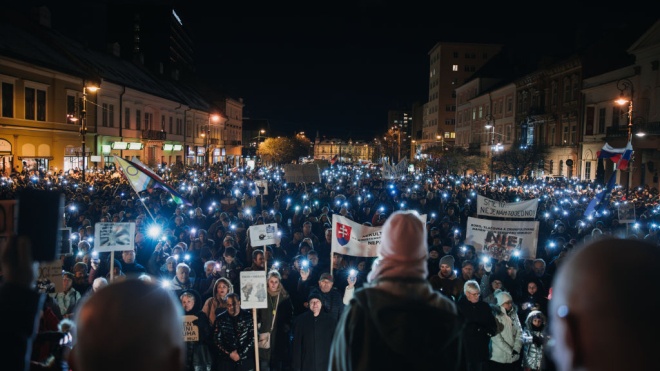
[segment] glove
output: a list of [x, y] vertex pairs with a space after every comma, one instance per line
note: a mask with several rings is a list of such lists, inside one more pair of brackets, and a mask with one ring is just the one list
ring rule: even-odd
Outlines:
[[515, 350], [512, 351], [512, 356], [514, 357], [518, 355], [519, 353]]
[[199, 324], [199, 319], [196, 319], [191, 322], [191, 323], [196, 326], [200, 325]]
[[542, 341], [541, 337], [537, 336], [533, 336], [532, 339], [533, 344], [537, 346], [541, 346], [542, 345]]

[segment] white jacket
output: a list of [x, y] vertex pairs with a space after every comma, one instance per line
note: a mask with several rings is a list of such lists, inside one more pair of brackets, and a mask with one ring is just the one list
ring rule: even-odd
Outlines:
[[[519, 359], [522, 347], [522, 329], [515, 306], [511, 310], [508, 314], [504, 312], [503, 308], [492, 306], [493, 308], [497, 308], [496, 319], [498, 323], [498, 332], [495, 336], [491, 337], [491, 356], [490, 360], [500, 363], [513, 363]], [[514, 356], [514, 350], [516, 353]]]

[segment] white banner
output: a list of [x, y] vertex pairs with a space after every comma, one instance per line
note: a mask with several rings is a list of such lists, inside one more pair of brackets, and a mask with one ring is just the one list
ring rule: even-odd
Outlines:
[[520, 253], [519, 258], [524, 259], [532, 259], [536, 257], [538, 239], [539, 225], [539, 221], [504, 221], [480, 219], [469, 217], [467, 225], [467, 232], [465, 244], [474, 246], [477, 252], [487, 255], [499, 260], [509, 260], [516, 250]]
[[261, 224], [253, 225], [248, 228], [248, 233], [250, 240], [251, 246], [262, 246], [276, 244], [277, 240], [277, 223], [270, 223], [268, 224]]
[[535, 199], [518, 202], [507, 202], [494, 200], [477, 194], [477, 215], [482, 216], [486, 216], [506, 218], [527, 218], [532, 219], [536, 218], [536, 214], [538, 206], [538, 199]]
[[[331, 248], [332, 252], [350, 256], [367, 257], [377, 257], [380, 243], [382, 226], [373, 227], [362, 225], [340, 215], [333, 214], [332, 219], [332, 224], [333, 228]], [[422, 222], [426, 223], [426, 215], [421, 215]]]
[[104, 223], [95, 223], [95, 231], [94, 250], [99, 252], [122, 251], [134, 249], [135, 227], [135, 223]]

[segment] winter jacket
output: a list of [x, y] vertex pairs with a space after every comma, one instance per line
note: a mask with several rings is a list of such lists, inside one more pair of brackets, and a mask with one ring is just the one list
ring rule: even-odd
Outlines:
[[524, 339], [522, 363], [523, 367], [529, 368], [533, 370], [540, 370], [542, 365], [544, 348], [546, 341], [546, 336], [543, 331], [546, 322], [545, 315], [539, 312], [539, 314], [543, 320], [544, 325], [540, 327], [536, 328], [533, 326], [532, 321], [534, 317], [534, 314], [530, 315], [526, 318], [524, 334], [523, 339]]
[[292, 362], [292, 369], [295, 371], [326, 371], [328, 367], [331, 345], [337, 322], [330, 314], [321, 311], [318, 316], [314, 316], [313, 312], [307, 311], [296, 318], [293, 331], [294, 332], [292, 348], [293, 357]]
[[219, 360], [225, 361], [230, 360], [229, 354], [233, 351], [237, 351], [242, 361], [254, 358], [254, 345], [253, 322], [251, 312], [241, 309], [237, 316], [232, 316], [226, 311], [222, 312], [215, 320], [213, 334], [216, 351], [216, 355]]
[[516, 306], [514, 304], [508, 313], [505, 313], [503, 308], [498, 306], [491, 306], [498, 322], [498, 333], [492, 337], [490, 342], [491, 350], [491, 356], [489, 360], [500, 363], [513, 363], [519, 359], [522, 346], [522, 329], [517, 314]]
[[455, 273], [454, 273], [448, 278], [442, 277], [439, 271], [438, 274], [430, 278], [429, 281], [434, 289], [453, 300], [457, 300], [463, 288], [460, 284]]
[[497, 333], [497, 323], [495, 317], [489, 305], [481, 300], [476, 303], [470, 302], [466, 296], [461, 296], [457, 303], [459, 313], [464, 322], [463, 335], [463, 344], [466, 358], [468, 362], [481, 362], [489, 360], [489, 345], [491, 336]]
[[461, 357], [461, 322], [455, 304], [449, 299], [433, 289], [426, 279], [379, 279], [356, 290], [354, 296], [339, 322], [332, 346], [330, 370], [336, 371], [341, 370], [436, 370], [442, 365], [442, 370], [458, 370]]
[[[259, 326], [258, 331], [260, 333], [270, 332], [270, 349], [259, 349], [259, 359], [265, 361], [271, 360], [276, 361], [289, 361], [291, 348], [290, 343], [291, 328], [293, 317], [293, 306], [288, 293], [283, 287], [278, 296], [268, 295], [267, 300], [267, 308], [258, 309], [257, 312]], [[274, 306], [276, 306], [275, 318], [274, 325], [272, 315]]]

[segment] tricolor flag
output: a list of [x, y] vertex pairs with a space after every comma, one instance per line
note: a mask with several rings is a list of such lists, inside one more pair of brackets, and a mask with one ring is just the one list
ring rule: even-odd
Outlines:
[[631, 142], [629, 141], [626, 147], [624, 152], [620, 158], [617, 163], [617, 169], [621, 170], [625, 170], [627, 169], [633, 153], [633, 150]]
[[193, 205], [171, 187], [166, 184], [160, 177], [137, 159], [133, 157], [133, 161], [126, 160], [118, 156], [114, 156], [114, 158], [129, 183], [138, 195], [141, 191], [149, 191], [155, 188], [160, 188], [165, 190], [171, 194], [174, 201], [178, 204]]
[[[626, 169], [629, 161], [632, 154], [632, 147], [631, 142], [628, 142], [627, 146], [623, 148], [615, 148], [606, 143], [605, 144], [600, 151], [597, 152], [597, 159], [609, 159], [618, 164], [617, 168], [624, 170]], [[627, 151], [631, 151], [628, 155], [628, 159], [624, 161], [623, 168], [621, 168], [620, 160], [623, 158]]]
[[334, 165], [338, 159], [338, 155], [334, 155], [330, 160], [331, 165]]

